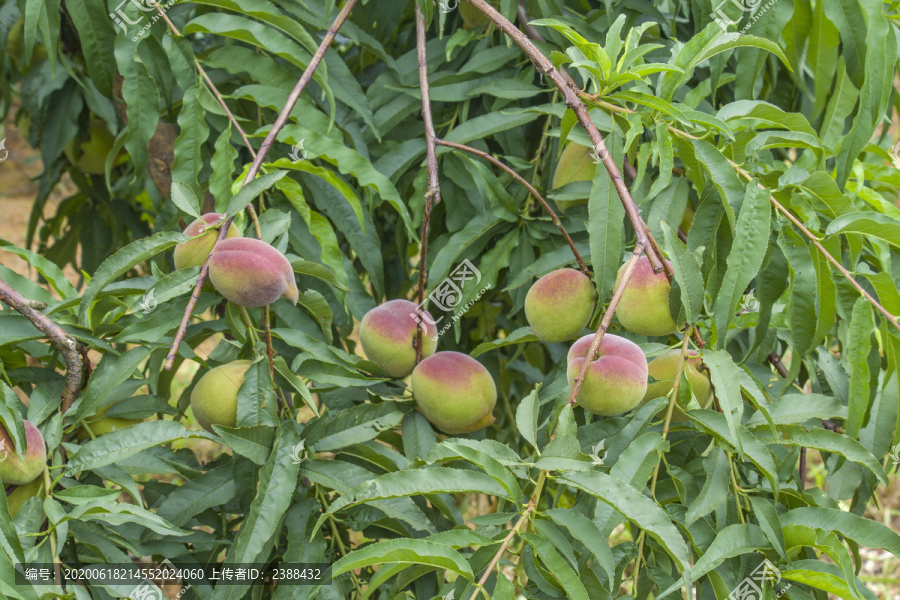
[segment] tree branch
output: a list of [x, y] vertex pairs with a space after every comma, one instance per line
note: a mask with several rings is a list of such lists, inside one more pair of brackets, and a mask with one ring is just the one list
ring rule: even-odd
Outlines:
[[[566, 104], [575, 114], [579, 122], [586, 131], [598, 156], [606, 168], [629, 218], [635, 233], [637, 244], [644, 248], [649, 246], [646, 230], [638, 209], [624, 181], [622, 174], [607, 148], [603, 138], [596, 126], [590, 118], [587, 107], [580, 99], [577, 88], [569, 77], [557, 70], [549, 60], [538, 50], [527, 36], [500, 13], [484, 0], [466, 0], [474, 6], [515, 42], [528, 56], [539, 71], [550, 79], [563, 95]], [[655, 274], [663, 270], [663, 264], [655, 254], [647, 253]]]
[[66, 365], [65, 385], [61, 394], [62, 402], [62, 414], [66, 412], [74, 401], [81, 388], [83, 362], [76, 340], [66, 332], [57, 324], [44, 314], [32, 307], [31, 302], [15, 290], [0, 278], [0, 300], [27, 318], [36, 328], [47, 336], [64, 358]]
[[537, 198], [549, 215], [553, 222], [561, 232], [573, 253], [581, 271], [590, 278], [591, 273], [577, 250], [573, 241], [558, 217], [545, 200], [530, 183], [509, 167], [489, 154], [475, 148], [465, 145], [447, 141], [442, 139], [436, 139], [435, 142], [438, 145], [452, 148], [479, 156], [501, 169], [505, 171], [527, 188], [532, 195]]
[[[290, 114], [324, 57], [325, 53], [358, 0], [347, 0], [345, 4], [324, 37], [312, 59], [292, 91], [286, 103], [262, 144], [243, 182], [242, 187], [246, 185], [257, 176], [264, 160], [276, 137], [288, 121]], [[210, 260], [217, 244], [224, 239], [234, 218], [233, 214], [222, 223], [212, 249], [202, 267], [190, 299], [172, 345], [166, 359], [165, 370], [171, 370], [181, 342], [183, 339], [192, 314], [198, 300], [203, 285], [208, 277]]]
[[[436, 151], [436, 138], [431, 109], [427, 66], [426, 43], [426, 26], [424, 16], [416, 5], [416, 39], [419, 79], [426, 144], [426, 153], [428, 185], [425, 197], [425, 205], [423, 218], [419, 264], [419, 274], [417, 290], [417, 303], [420, 307], [424, 301], [424, 294], [427, 280], [426, 257], [430, 220], [433, 204], [441, 202], [440, 187]], [[422, 361], [422, 338], [424, 327], [423, 320], [418, 321], [415, 344], [416, 352], [416, 364]]]

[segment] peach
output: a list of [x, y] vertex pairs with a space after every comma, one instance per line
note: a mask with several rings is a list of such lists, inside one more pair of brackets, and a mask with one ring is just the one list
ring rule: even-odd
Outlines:
[[[94, 435], [98, 437], [119, 429], [125, 428], [141, 422], [141, 420], [128, 419], [119, 417], [104, 417], [111, 405], [102, 408], [98, 411], [92, 421], [86, 421], [86, 424]], [[79, 429], [76, 437], [80, 441], [84, 441], [90, 438], [90, 433], [83, 427]]]
[[[635, 343], [625, 338], [611, 334], [605, 334], [598, 349], [598, 358], [589, 366], [576, 400], [579, 405], [589, 412], [604, 416], [613, 416], [625, 413], [639, 404], [644, 397], [647, 389], [648, 364], [645, 355]], [[572, 387], [587, 357], [588, 350], [595, 334], [588, 334], [575, 342], [569, 350], [567, 376]]]
[[4, 426], [0, 425], [0, 459], [0, 481], [4, 485], [23, 485], [31, 482], [41, 474], [46, 464], [47, 456], [45, 442], [39, 430], [28, 420], [23, 421], [26, 437], [26, 449], [24, 457], [20, 457], [16, 452], [14, 443]]
[[210, 260], [209, 275], [211, 282], [223, 297], [237, 305], [250, 308], [269, 305], [283, 296], [296, 305], [300, 294], [295, 281], [292, 265], [284, 255], [268, 243], [253, 238], [235, 237], [225, 239], [216, 245]]
[[[673, 387], [678, 367], [679, 357], [681, 353], [680, 349], [672, 349], [649, 362], [648, 369], [649, 375], [656, 379], [655, 383], [649, 384], [644, 399], [646, 401], [660, 397], [666, 397]], [[698, 400], [702, 408], [708, 407], [713, 398], [713, 392], [708, 374], [700, 370], [702, 361], [697, 352], [689, 349], [683, 372], [691, 386], [692, 391]], [[688, 416], [680, 409], [684, 407], [680, 397], [680, 391], [676, 388], [675, 395], [676, 404], [673, 412], [672, 421], [679, 422], [687, 420]], [[658, 413], [659, 418], [665, 418], [667, 407]]]
[[[64, 149], [64, 153], [68, 160], [84, 173], [96, 175], [101, 175], [105, 173], [105, 167], [107, 156], [112, 150], [114, 146], [114, 137], [102, 119], [96, 118], [91, 118], [88, 130], [88, 139], [79, 144], [77, 138], [73, 138]], [[119, 164], [128, 158], [121, 153], [114, 164]]]
[[[595, 175], [596, 165], [591, 155], [592, 149], [573, 142], [567, 145], [560, 156], [552, 180], [552, 189], [558, 189], [569, 183], [580, 181], [592, 181]], [[564, 211], [573, 206], [586, 203], [589, 197], [585, 196], [584, 198], [555, 201], [559, 208]]]
[[250, 360], [237, 360], [212, 369], [201, 377], [192, 391], [190, 403], [194, 416], [200, 425], [212, 433], [212, 425], [220, 425], [228, 427], [234, 427], [237, 419], [237, 395], [246, 373], [252, 364]]
[[[662, 336], [674, 333], [678, 328], [670, 313], [669, 306], [669, 295], [671, 286], [664, 272], [654, 274], [649, 259], [645, 256], [641, 256], [630, 280], [626, 285], [615, 314], [624, 328], [633, 333], [649, 336]], [[616, 286], [620, 284], [625, 265], [619, 268]]]
[[458, 434], [469, 433], [485, 427], [495, 422], [492, 413], [497, 397], [496, 385], [488, 370], [476, 360], [465, 354], [451, 351], [441, 351], [423, 360], [413, 371], [411, 381], [412, 392], [418, 408], [430, 423], [446, 434]]
[[589, 322], [594, 308], [594, 289], [589, 278], [580, 271], [568, 267], [550, 272], [539, 279], [533, 284], [526, 295], [524, 306], [526, 317], [536, 335], [546, 342], [559, 342], [571, 339], [581, 332]]
[[[192, 237], [199, 236], [176, 246], [173, 254], [175, 269], [181, 269], [198, 266], [202, 266], [213, 247], [219, 231], [210, 227], [224, 221], [225, 216], [218, 213], [206, 213], [185, 228], [184, 233]], [[241, 237], [240, 230], [232, 223], [229, 228], [225, 238]]]
[[10, 517], [15, 517], [23, 505], [29, 498], [36, 497], [42, 500], [47, 495], [43, 492], [44, 478], [38, 477], [29, 483], [15, 488], [7, 497], [7, 503]]
[[[417, 304], [403, 299], [396, 299], [384, 303], [368, 311], [361, 321], [359, 334], [361, 343], [366, 356], [381, 367], [389, 375], [394, 378], [401, 378], [410, 374], [415, 366], [416, 351], [414, 345], [417, 333]], [[437, 346], [436, 336], [437, 330], [432, 317], [426, 310], [421, 317], [424, 328], [422, 334], [423, 358], [433, 355]]]

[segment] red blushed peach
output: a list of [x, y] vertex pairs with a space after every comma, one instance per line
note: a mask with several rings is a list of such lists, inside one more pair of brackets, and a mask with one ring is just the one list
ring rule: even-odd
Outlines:
[[594, 308], [594, 290], [589, 278], [579, 271], [571, 268], [566, 268], [551, 272], [537, 280], [528, 291], [524, 304], [526, 317], [536, 335], [546, 342], [559, 342], [571, 339], [581, 332], [589, 321]]
[[47, 459], [45, 442], [40, 432], [33, 424], [27, 420], [23, 422], [26, 436], [26, 449], [24, 457], [20, 457], [15, 450], [15, 444], [5, 428], [0, 424], [0, 456], [4, 458], [0, 463], [0, 481], [4, 485], [23, 485], [29, 483], [38, 477], [43, 471]]
[[215, 246], [210, 262], [209, 273], [210, 280], [222, 296], [236, 305], [247, 307], [261, 307], [272, 303], [283, 296], [296, 305], [299, 298], [299, 294], [291, 264], [284, 255], [268, 243], [252, 238], [237, 237], [224, 239]]
[[[393, 378], [401, 378], [410, 374], [415, 366], [416, 352], [414, 345], [417, 334], [417, 304], [403, 299], [396, 299], [387, 302], [367, 312], [360, 323], [360, 340], [366, 356], [381, 367]], [[436, 336], [437, 332], [433, 317], [425, 310], [421, 316], [424, 328], [422, 335], [422, 357], [432, 356], [437, 346]]]
[[497, 397], [496, 385], [488, 370], [476, 360], [465, 354], [449, 351], [437, 353], [421, 362], [413, 371], [411, 382], [412, 391], [418, 408], [430, 423], [446, 434], [459, 434], [472, 432], [492, 424], [494, 420], [492, 413]]
[[[175, 269], [182, 269], [197, 266], [202, 266], [213, 247], [219, 231], [210, 227], [224, 220], [225, 216], [218, 213], [206, 213], [185, 228], [184, 233], [192, 237], [199, 236], [176, 246], [173, 254]], [[239, 229], [232, 223], [229, 228], [225, 238], [241, 237]]]
[[[576, 400], [578, 405], [592, 413], [604, 416], [613, 416], [625, 413], [639, 404], [646, 393], [648, 381], [648, 365], [645, 355], [636, 344], [625, 338], [611, 334], [605, 334], [600, 343], [597, 360], [590, 364]], [[574, 386], [588, 353], [594, 334], [589, 334], [576, 341], [569, 350], [567, 374], [570, 386]]]
[[[654, 274], [649, 259], [643, 255], [639, 260], [632, 276], [626, 285], [620, 302], [615, 314], [624, 328], [633, 333], [649, 336], [659, 336], [668, 335], [677, 331], [677, 325], [671, 316], [669, 306], [669, 294], [671, 286], [664, 272]], [[625, 265], [619, 269], [616, 286], [620, 284]]]

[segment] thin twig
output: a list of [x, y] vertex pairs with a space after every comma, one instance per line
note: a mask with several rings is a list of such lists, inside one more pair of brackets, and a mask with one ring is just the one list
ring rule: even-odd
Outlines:
[[[431, 213], [433, 205], [441, 201], [440, 187], [436, 151], [436, 138], [431, 109], [427, 66], [426, 43], [426, 26], [424, 16], [416, 5], [416, 37], [418, 68], [422, 108], [426, 142], [426, 157], [428, 181], [423, 218], [419, 264], [419, 274], [417, 290], [417, 303], [420, 307], [424, 301], [424, 295], [427, 278], [426, 262], [427, 254], [427, 245]], [[424, 324], [421, 318], [418, 323], [415, 343], [416, 353], [416, 364], [421, 363], [423, 351], [422, 339]]]
[[624, 292], [625, 287], [630, 280], [641, 256], [646, 248], [639, 242], [635, 248], [630, 259], [626, 264], [618, 285], [593, 339], [579, 373], [575, 378], [567, 404], [574, 405], [583, 383], [584, 378], [591, 364], [594, 360], [601, 342], [611, 323], [614, 314]]
[[434, 141], [438, 145], [452, 148], [474, 154], [490, 162], [499, 168], [505, 171], [529, 190], [532, 195], [537, 198], [549, 215], [553, 222], [561, 232], [572, 251], [578, 264], [580, 269], [586, 276], [590, 277], [591, 273], [580, 254], [577, 250], [573, 241], [556, 214], [545, 200], [530, 183], [509, 167], [489, 154], [473, 147], [440, 139]]
[[[580, 99], [577, 88], [569, 77], [563, 75], [534, 45], [528, 37], [500, 13], [484, 0], [466, 0], [474, 6], [515, 42], [528, 56], [542, 74], [547, 76], [562, 93], [566, 104], [575, 114], [579, 122], [586, 131], [598, 156], [606, 168], [634, 229], [637, 244], [644, 248], [648, 246], [649, 242], [640, 213], [625, 183], [621, 172], [612, 157], [605, 144], [603, 137], [589, 116], [587, 107]], [[659, 272], [665, 267], [653, 253], [647, 253], [655, 274]]]
[[530, 20], [531, 20], [529, 16], [523, 0], [520, 0], [517, 11], [517, 19], [520, 24], [523, 31], [531, 40], [539, 42], [544, 42], [545, 40], [535, 27], [529, 24]]
[[27, 318], [34, 326], [48, 337], [64, 358], [66, 365], [65, 385], [61, 394], [62, 402], [62, 414], [66, 412], [74, 401], [81, 388], [83, 362], [76, 340], [48, 317], [31, 306], [31, 302], [15, 290], [0, 278], [0, 300]]
[[530, 514], [536, 510], [546, 478], [547, 472], [542, 470], [539, 474], [535, 489], [525, 509], [518, 520], [502, 542], [500, 547], [492, 558], [485, 571], [477, 583], [469, 600], [474, 600], [485, 583], [504, 552], [521, 527], [527, 520]]
[[[290, 94], [286, 103], [262, 144], [243, 182], [242, 187], [246, 185], [257, 176], [264, 160], [276, 137], [286, 124], [294, 107], [322, 61], [327, 50], [358, 0], [347, 0], [347, 1], [324, 37], [312, 59]], [[171, 370], [180, 344], [183, 339], [192, 314], [198, 300], [202, 287], [208, 276], [210, 260], [217, 244], [224, 239], [234, 217], [233, 215], [223, 222], [213, 246], [202, 267], [195, 286], [165, 363], [165, 370]]]

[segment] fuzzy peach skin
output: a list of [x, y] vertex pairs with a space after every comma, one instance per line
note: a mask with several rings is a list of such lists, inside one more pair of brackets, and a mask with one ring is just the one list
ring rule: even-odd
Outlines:
[[237, 360], [212, 369], [202, 376], [192, 391], [190, 403], [194, 415], [200, 425], [212, 433], [212, 425], [220, 425], [228, 427], [234, 427], [237, 419], [237, 395], [246, 373], [252, 364], [250, 360]]
[[222, 296], [236, 305], [247, 307], [262, 307], [284, 297], [296, 305], [299, 298], [299, 293], [291, 264], [285, 256], [270, 244], [254, 238], [237, 237], [225, 239], [215, 246], [210, 262], [209, 273], [210, 280]]
[[[218, 230], [209, 228], [225, 219], [224, 215], [217, 213], [206, 213], [186, 227], [184, 233], [192, 237], [199, 236], [176, 246], [173, 253], [175, 269], [182, 269], [197, 266], [202, 266], [213, 247], [218, 234]], [[240, 230], [232, 223], [229, 228], [225, 238], [241, 237]]]
[[[561, 154], [552, 178], [552, 189], [558, 189], [569, 183], [580, 181], [590, 181], [594, 178], [596, 166], [591, 155], [592, 149], [573, 142], [567, 145]], [[559, 208], [564, 211], [573, 206], [587, 203], [588, 197], [581, 199], [555, 201]]]
[[442, 351], [420, 362], [413, 371], [411, 382], [412, 391], [418, 408], [430, 423], [446, 434], [458, 434], [469, 433], [485, 427], [495, 422], [492, 414], [497, 398], [496, 386], [488, 370], [476, 360], [465, 354], [451, 351]]
[[[402, 378], [410, 374], [415, 366], [416, 353], [414, 345], [417, 331], [417, 304], [403, 299], [395, 299], [384, 303], [367, 312], [360, 323], [360, 340], [366, 356], [381, 367], [393, 378]], [[424, 328], [422, 337], [423, 358], [433, 355], [437, 346], [437, 332], [433, 317], [425, 310], [421, 316]]]
[[[649, 362], [648, 369], [649, 375], [658, 381], [649, 385], [643, 401], [661, 397], [666, 397], [673, 387], [681, 351], [680, 349], [672, 349]], [[697, 397], [702, 408], [706, 408], [714, 398], [709, 376], [700, 370], [702, 361], [696, 351], [688, 350], [684, 370], [694, 395]], [[688, 417], [681, 409], [684, 405], [680, 397], [680, 391], [676, 388], [675, 395], [676, 402], [671, 421], [676, 422], [686, 421]], [[667, 411], [666, 407], [657, 416], [664, 418]]]
[[[669, 294], [671, 286], [664, 272], [654, 274], [648, 258], [641, 256], [630, 280], [626, 285], [616, 313], [620, 323], [629, 332], [649, 336], [659, 336], [668, 335], [677, 331], [677, 325], [671, 316], [669, 309]], [[625, 265], [621, 266], [618, 272], [616, 287], [620, 284]]]
[[550, 272], [539, 279], [533, 284], [526, 295], [524, 306], [526, 317], [536, 335], [546, 342], [552, 343], [569, 340], [581, 333], [589, 321], [594, 309], [594, 289], [589, 278], [580, 271], [568, 267]]
[[23, 421], [26, 437], [26, 449], [24, 457], [20, 457], [16, 452], [14, 442], [4, 427], [0, 424], [0, 457], [5, 457], [0, 463], [0, 480], [3, 486], [14, 485], [23, 485], [29, 483], [38, 477], [43, 471], [47, 459], [45, 442], [39, 430], [29, 421]]
[[[613, 416], [625, 413], [638, 405], [645, 396], [648, 380], [648, 365], [645, 355], [636, 344], [625, 338], [611, 334], [605, 334], [601, 341], [598, 351], [599, 358], [590, 365], [576, 400], [578, 405], [592, 413], [604, 416]], [[569, 350], [567, 374], [570, 386], [574, 386], [575, 379], [579, 374], [595, 334], [588, 334], [575, 342]]]

